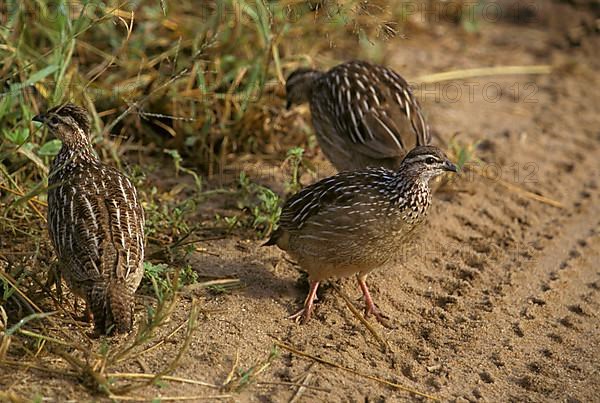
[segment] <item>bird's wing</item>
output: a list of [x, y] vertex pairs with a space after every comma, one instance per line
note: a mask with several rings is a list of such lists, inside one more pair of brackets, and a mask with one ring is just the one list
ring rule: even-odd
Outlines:
[[106, 166], [97, 166], [95, 174], [89, 173], [80, 177], [81, 185], [76, 187], [80, 189], [75, 196], [74, 201], [77, 218], [74, 232], [77, 242], [77, 256], [88, 256], [90, 269], [95, 270], [105, 278], [113, 278], [124, 280], [142, 268], [144, 246], [143, 242], [144, 220], [143, 210], [137, 198], [137, 192], [129, 180], [116, 169]]
[[344, 213], [356, 209], [357, 204], [367, 205], [372, 192], [376, 192], [377, 188], [372, 186], [381, 175], [390, 174], [388, 170], [381, 168], [375, 168], [353, 172], [342, 172], [332, 177], [323, 180], [305, 188], [290, 198], [283, 207], [278, 227], [286, 231], [300, 230], [306, 223], [313, 221], [323, 221], [322, 225], [328, 225], [329, 218], [322, 220], [315, 220], [319, 217], [332, 217], [329, 212], [333, 212], [337, 215], [335, 226], [345, 226], [344, 221], [355, 222], [356, 218]]
[[142, 268], [144, 248], [144, 219], [143, 210], [137, 196], [137, 192], [130, 180], [118, 171], [110, 167], [101, 167], [110, 172], [110, 183], [105, 192], [104, 202], [107, 216], [107, 238], [117, 253], [117, 261], [114, 267], [116, 278], [124, 280], [134, 275]]
[[336, 73], [338, 78], [328, 80], [330, 96], [334, 97], [332, 115], [336, 117], [334, 124], [338, 132], [352, 143], [353, 149], [371, 158], [382, 158], [401, 157], [416, 145], [428, 144], [430, 140], [429, 130], [421, 111], [420, 107], [407, 82], [392, 70], [379, 66], [371, 65], [365, 66], [359, 63], [355, 65], [351, 64]]
[[105, 252], [103, 247], [105, 235], [101, 229], [101, 220], [96, 202], [96, 198], [85, 189], [79, 185], [83, 177], [76, 177], [63, 185], [59, 185], [56, 190], [56, 202], [59, 208], [52, 208], [53, 212], [49, 224], [54, 226], [54, 240], [60, 260], [71, 267], [70, 275], [78, 284], [93, 283], [103, 279], [102, 266], [102, 257]]

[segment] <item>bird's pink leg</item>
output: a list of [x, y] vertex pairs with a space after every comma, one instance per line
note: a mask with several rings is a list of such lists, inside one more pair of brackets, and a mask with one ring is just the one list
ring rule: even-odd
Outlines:
[[310, 281], [310, 289], [308, 294], [305, 300], [303, 309], [288, 318], [293, 319], [300, 320], [302, 324], [305, 324], [310, 318], [312, 312], [314, 299], [316, 301], [316, 295], [319, 284], [319, 281]]
[[366, 306], [365, 309], [365, 317], [368, 317], [371, 313], [375, 316], [378, 321], [386, 326], [389, 326], [386, 316], [380, 312], [380, 311], [375, 305], [370, 295], [366, 282], [366, 275], [359, 274], [357, 277], [359, 285], [364, 296]]

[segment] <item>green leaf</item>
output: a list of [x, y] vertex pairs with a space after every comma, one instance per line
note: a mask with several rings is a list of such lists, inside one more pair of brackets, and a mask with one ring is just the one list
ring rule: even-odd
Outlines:
[[16, 128], [13, 130], [7, 130], [3, 131], [4, 137], [11, 142], [16, 145], [23, 145], [29, 136], [30, 133], [28, 128]]
[[42, 146], [40, 148], [38, 151], [38, 155], [43, 156], [53, 156], [57, 155], [59, 151], [62, 146], [62, 142], [58, 139], [54, 139], [47, 142]]
[[13, 85], [11, 85], [11, 91], [18, 91], [22, 89], [38, 82], [42, 80], [49, 75], [55, 72], [59, 67], [58, 65], [52, 64], [37, 72], [33, 74], [26, 80], [24, 82]]
[[294, 148], [290, 148], [287, 152], [287, 156], [293, 156], [300, 159], [303, 156], [304, 150], [302, 147], [292, 147]]

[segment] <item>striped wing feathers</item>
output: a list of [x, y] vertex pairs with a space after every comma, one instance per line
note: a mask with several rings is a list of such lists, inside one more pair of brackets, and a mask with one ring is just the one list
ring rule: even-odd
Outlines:
[[63, 183], [58, 178], [55, 189], [51, 187], [49, 200], [50, 232], [60, 260], [69, 260], [76, 266], [71, 269], [73, 277], [82, 281], [101, 278], [108, 279], [114, 278], [125, 280], [141, 268], [144, 250], [143, 239], [144, 218], [142, 209], [137, 199], [136, 190], [129, 180], [114, 168], [101, 165], [93, 165], [79, 168], [71, 172], [70, 178], [65, 179]]
[[353, 148], [370, 157], [375, 158], [401, 157], [416, 145], [427, 144], [430, 140], [429, 130], [422, 114], [418, 103], [406, 81], [392, 70], [364, 62], [349, 62], [335, 67], [325, 74], [320, 81], [321, 88], [319, 92], [327, 101], [330, 115], [335, 117], [333, 123], [338, 133], [348, 137], [353, 144]]

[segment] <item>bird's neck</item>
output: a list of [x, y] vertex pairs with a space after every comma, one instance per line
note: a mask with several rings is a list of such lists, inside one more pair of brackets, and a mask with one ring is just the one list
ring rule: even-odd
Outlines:
[[303, 88], [303, 91], [306, 95], [307, 100], [311, 98], [314, 90], [318, 81], [324, 74], [322, 71], [312, 70], [308, 72], [303, 76], [304, 83], [302, 84]]
[[429, 185], [428, 180], [429, 179], [425, 180], [420, 177], [413, 181], [411, 188], [408, 193], [407, 197], [411, 208], [418, 210], [419, 214], [425, 213], [429, 206], [431, 202], [431, 193]]
[[90, 144], [81, 144], [77, 147], [74, 147], [63, 144], [59, 152], [53, 161], [51, 168], [51, 171], [56, 171], [68, 167], [72, 167], [88, 163], [97, 162], [98, 158], [94, 152]]
[[428, 180], [423, 178], [419, 175], [410, 175], [406, 176], [399, 176], [396, 185], [396, 190], [399, 198], [396, 200], [397, 208], [408, 213], [405, 218], [405, 219], [410, 221], [417, 220], [425, 216], [431, 203], [431, 193]]

